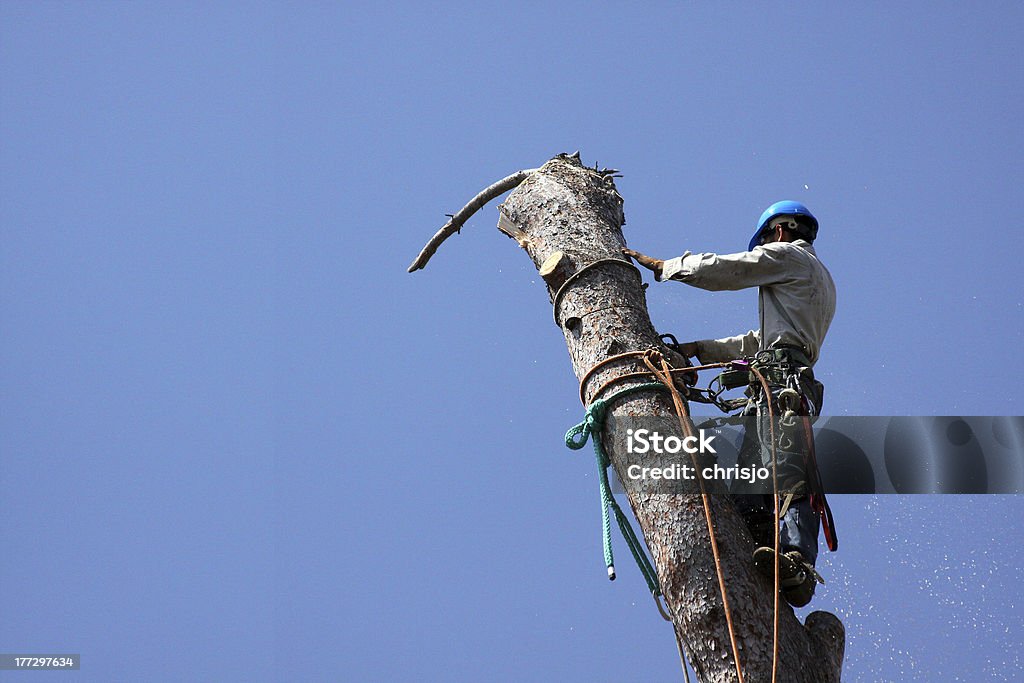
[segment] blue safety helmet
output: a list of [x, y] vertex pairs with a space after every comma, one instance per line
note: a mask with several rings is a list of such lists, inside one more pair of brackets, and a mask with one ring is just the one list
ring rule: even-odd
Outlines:
[[806, 206], [798, 202], [789, 200], [783, 200], [773, 204], [762, 213], [755, 232], [748, 246], [748, 251], [759, 245], [762, 233], [770, 221], [777, 216], [786, 215], [804, 216], [809, 220], [804, 237], [809, 241], [813, 241], [817, 235], [818, 223], [816, 219]]

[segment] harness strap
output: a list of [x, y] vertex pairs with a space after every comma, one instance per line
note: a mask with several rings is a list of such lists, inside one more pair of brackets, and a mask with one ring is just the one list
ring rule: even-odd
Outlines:
[[838, 550], [838, 538], [833, 515], [828, 503], [821, 480], [816, 458], [813, 432], [809, 415], [804, 415], [802, 419], [807, 447], [808, 471], [813, 479], [811, 485], [810, 504], [813, 510], [817, 513], [821, 523], [827, 546], [832, 553]]

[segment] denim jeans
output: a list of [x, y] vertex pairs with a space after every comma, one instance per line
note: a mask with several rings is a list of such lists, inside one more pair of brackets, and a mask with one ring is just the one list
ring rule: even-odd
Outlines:
[[[819, 517], [811, 507], [809, 496], [803, 496], [793, 500], [781, 519], [780, 538], [780, 545], [782, 552], [799, 551], [805, 560], [811, 564], [815, 564], [818, 552]], [[738, 510], [746, 522], [757, 545], [761, 546], [774, 547], [772, 520], [774, 516], [774, 508], [771, 495], [761, 495], [745, 494], [732, 497]]]

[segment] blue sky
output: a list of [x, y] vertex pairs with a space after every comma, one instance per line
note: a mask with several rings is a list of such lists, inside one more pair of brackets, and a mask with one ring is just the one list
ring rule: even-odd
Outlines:
[[[81, 652], [80, 680], [674, 680], [680, 676], [672, 639], [631, 566], [611, 585], [602, 568], [596, 482], [590, 457], [565, 450], [561, 434], [580, 418], [576, 384], [542, 286], [526, 256], [495, 230], [496, 210], [485, 209], [418, 274], [404, 268], [445, 218], [486, 184], [565, 150], [621, 170], [629, 246], [657, 255], [742, 249], [762, 208], [781, 197], [805, 201], [822, 221], [818, 250], [838, 283], [839, 309], [816, 371], [827, 386], [826, 413], [849, 415], [1019, 415], [1024, 302], [1019, 283], [1024, 145], [1019, 43], [1024, 12], [1016, 3], [870, 3], [853, 6], [734, 3], [462, 3], [7, 3], [0, 4], [0, 582], [0, 650]], [[1020, 497], [848, 497], [833, 500], [844, 547], [821, 561], [828, 584], [813, 604], [843, 616], [849, 633], [845, 671], [849, 681], [1016, 680], [1021, 671]], [[757, 324], [753, 292], [710, 294], [671, 284], [651, 286], [648, 300], [656, 326], [686, 339], [734, 334]], [[32, 680], [66, 680], [67, 674], [33, 674]]]

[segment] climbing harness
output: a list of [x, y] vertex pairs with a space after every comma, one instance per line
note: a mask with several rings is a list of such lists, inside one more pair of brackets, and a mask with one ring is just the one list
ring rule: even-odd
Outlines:
[[[650, 390], [668, 391], [675, 407], [680, 426], [685, 435], [691, 436], [693, 429], [685, 399], [714, 404], [727, 413], [747, 403], [747, 399], [723, 399], [721, 393], [746, 385], [765, 392], [770, 429], [772, 477], [774, 509], [774, 582], [772, 683], [776, 683], [778, 674], [780, 603], [780, 539], [779, 522], [793, 496], [788, 496], [785, 504], [780, 505], [777, 470], [778, 462], [775, 426], [775, 400], [782, 411], [781, 419], [791, 426], [801, 419], [808, 448], [807, 463], [812, 474], [812, 508], [820, 514], [829, 548], [834, 550], [836, 545], [831, 513], [822, 493], [813, 451], [813, 433], [811, 429], [807, 399], [798, 391], [799, 385], [789, 386], [791, 378], [778, 366], [787, 360], [788, 349], [771, 349], [752, 358], [673, 369], [657, 349], [616, 354], [597, 363], [586, 372], [580, 382], [580, 397], [585, 406], [589, 383], [599, 371], [614, 362], [626, 359], [642, 360], [647, 369], [619, 375], [605, 382], [595, 390], [583, 421], [566, 432], [566, 445], [574, 449], [581, 449], [589, 438], [593, 437], [601, 490], [604, 552], [610, 579], [615, 578], [610, 532], [610, 509], [663, 617], [670, 620], [661, 603], [662, 594], [655, 569], [646, 554], [627, 517], [611, 494], [607, 474], [610, 461], [600, 438], [611, 403], [634, 393]], [[743, 683], [743, 676], [728, 597], [708, 497], [702, 479], [698, 478], [738, 680]], [[705, 389], [697, 388], [692, 378], [701, 370], [724, 368]], [[642, 379], [649, 380], [606, 394], [611, 386], [629, 380], [638, 381]], [[677, 351], [679, 344], [672, 335], [663, 335], [662, 342]], [[784, 388], [774, 397], [771, 391], [769, 381]], [[683, 659], [682, 646], [677, 637], [677, 646]]]
[[[799, 420], [801, 424], [805, 447], [803, 451], [803, 469], [807, 474], [806, 491], [811, 507], [818, 516], [827, 547], [834, 553], [838, 548], [838, 539], [834, 518], [826, 497], [817, 462], [811, 418], [812, 408], [817, 412], [818, 406], [812, 404], [802, 390], [797, 374], [786, 370], [793, 362], [798, 366], [808, 366], [809, 362], [801, 349], [787, 345], [759, 351], [750, 364], [751, 370], [756, 365], [766, 381], [779, 387], [783, 387], [776, 397], [783, 414], [778, 419], [780, 425], [789, 428], [795, 428]], [[791, 501], [801, 493], [792, 493], [787, 495], [780, 515], [784, 515]], [[793, 444], [781, 443], [782, 448], [789, 448]], [[814, 400], [820, 403], [820, 396]], [[769, 398], [769, 409], [772, 402]]]

